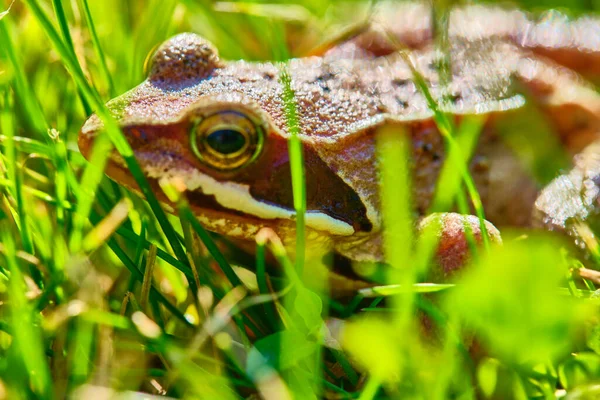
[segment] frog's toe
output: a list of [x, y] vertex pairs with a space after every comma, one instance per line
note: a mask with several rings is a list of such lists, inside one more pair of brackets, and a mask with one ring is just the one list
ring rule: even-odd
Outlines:
[[565, 231], [577, 238], [579, 234], [575, 231], [578, 222], [585, 222], [596, 228], [599, 226], [600, 192], [600, 140], [596, 140], [575, 157], [575, 167], [567, 174], [559, 176], [544, 188], [536, 200], [533, 212], [533, 222], [534, 226], [557, 231]]
[[191, 33], [183, 33], [175, 36], [163, 43], [153, 55], [149, 79], [154, 83], [170, 85], [177, 84], [184, 84], [209, 77], [215, 69], [222, 66], [217, 50], [210, 42], [198, 35]]
[[[476, 244], [481, 244], [483, 240], [483, 235], [478, 217], [471, 215], [464, 215], [456, 213], [434, 213], [422, 219], [419, 224], [419, 231], [423, 236], [429, 227], [433, 227], [437, 236], [438, 242], [438, 246], [436, 252], [436, 260], [437, 268], [434, 268], [430, 271], [431, 279], [436, 282], [442, 282], [446, 281], [458, 270], [467, 264], [471, 256], [471, 252], [467, 235], [467, 228], [472, 233]], [[496, 227], [488, 221], [484, 221], [486, 230], [491, 243], [501, 243], [502, 241], [500, 233]]]

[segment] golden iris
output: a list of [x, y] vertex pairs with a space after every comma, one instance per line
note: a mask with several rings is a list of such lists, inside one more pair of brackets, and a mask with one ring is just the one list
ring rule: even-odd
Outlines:
[[190, 137], [192, 150], [199, 159], [206, 164], [216, 169], [224, 171], [231, 171], [242, 167], [255, 160], [261, 150], [264, 139], [264, 131], [245, 115], [237, 111], [222, 111], [207, 116], [197, 120], [193, 123]]

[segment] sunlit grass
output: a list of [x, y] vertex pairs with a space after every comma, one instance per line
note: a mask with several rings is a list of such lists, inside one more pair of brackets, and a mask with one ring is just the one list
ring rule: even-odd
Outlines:
[[[305, 255], [304, 215], [306, 211], [301, 138], [292, 83], [284, 62], [302, 49], [320, 49], [328, 39], [318, 43], [292, 43], [287, 36], [290, 22], [318, 28], [327, 39], [347, 36], [329, 2], [302, 0], [296, 4], [220, 3], [218, 14], [210, 2], [158, 0], [148, 2], [28, 0], [15, 3], [7, 14], [8, 3], [0, 5], [0, 398], [93, 398], [105, 389], [194, 398], [246, 398], [255, 392], [266, 398], [320, 398], [326, 394], [347, 398], [552, 398], [558, 394], [583, 389], [600, 379], [600, 333], [594, 284], [580, 285], [567, 272], [582, 263], [568, 245], [549, 236], [505, 238], [505, 246], [480, 250], [463, 277], [453, 282], [420, 282], [435, 258], [437, 224], [417, 233], [411, 198], [409, 139], [403, 126], [387, 126], [378, 135], [386, 255], [391, 268], [384, 285], [359, 291], [352, 299], [330, 298], [326, 288], [306, 288], [302, 276], [316, 261]], [[164, 214], [129, 146], [104, 103], [143, 80], [147, 55], [164, 39], [180, 31], [195, 31], [212, 40], [224, 58], [267, 59], [280, 62], [290, 146], [297, 229], [296, 248], [286, 250], [273, 232], [264, 229], [256, 238], [256, 258], [238, 260], [240, 249], [204, 229], [181, 194], [182, 182], [171, 182], [162, 188], [176, 205], [176, 216]], [[447, 155], [430, 212], [457, 210], [486, 218], [468, 166], [485, 119], [477, 116], [457, 120], [441, 111], [417, 73], [417, 84], [428, 100], [447, 145]], [[103, 176], [108, 153], [114, 147], [122, 155], [147, 200], [143, 201]], [[96, 140], [90, 162], [84, 161], [77, 148], [77, 132], [92, 109], [103, 119], [107, 134]], [[547, 153], [540, 164], [531, 164], [532, 174], [547, 182], [549, 168], [565, 165]], [[335, 321], [328, 316], [347, 318], [346, 333], [340, 343]], [[361, 26], [365, 16], [351, 9], [338, 14], [355, 18], [350, 26]], [[274, 262], [284, 274], [273, 276], [267, 264]], [[584, 3], [571, 5], [573, 13], [583, 11]], [[240, 272], [239, 264], [256, 273]]]

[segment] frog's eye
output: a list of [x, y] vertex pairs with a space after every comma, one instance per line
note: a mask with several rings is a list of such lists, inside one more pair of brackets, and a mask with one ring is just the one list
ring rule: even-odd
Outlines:
[[249, 118], [237, 111], [226, 111], [213, 114], [193, 122], [190, 136], [192, 152], [203, 162], [216, 169], [224, 171], [231, 171], [242, 167], [255, 160], [261, 151], [264, 138], [264, 132], [261, 127], [256, 126]]

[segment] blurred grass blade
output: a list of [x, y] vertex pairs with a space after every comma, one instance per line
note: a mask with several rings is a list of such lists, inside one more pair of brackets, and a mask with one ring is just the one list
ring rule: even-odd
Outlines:
[[455, 126], [453, 122], [440, 108], [430, 91], [427, 83], [423, 76], [416, 68], [409, 54], [403, 48], [391, 32], [386, 31], [388, 39], [395, 47], [404, 61], [411, 71], [414, 82], [418, 89], [424, 96], [430, 109], [433, 113], [436, 124], [446, 143], [448, 159], [455, 162], [454, 167], [459, 170], [474, 208], [480, 224], [484, 247], [489, 250], [489, 239], [485, 222], [485, 215], [481, 199], [468, 168], [467, 162], [460, 162], [467, 159], [463, 155], [462, 150], [455, 140]]
[[[411, 287], [416, 282], [417, 272], [414, 262], [414, 223], [412, 219], [413, 213], [411, 175], [409, 163], [410, 135], [406, 128], [400, 124], [388, 123], [376, 130], [376, 147], [379, 164], [379, 171], [382, 217], [384, 229], [383, 236], [383, 247], [386, 261], [389, 265], [386, 275], [387, 284], [398, 284], [403, 287]], [[405, 365], [411, 361], [405, 357], [406, 351], [401, 350], [403, 346], [410, 347], [414, 340], [413, 328], [411, 324], [415, 294], [411, 291], [405, 291], [397, 296], [391, 297], [390, 302], [395, 311], [386, 331], [406, 333], [402, 341], [389, 349], [389, 354], [395, 365], [389, 368], [374, 366], [361, 398], [370, 399], [375, 396], [382, 381], [382, 377], [390, 374], [393, 369], [400, 378], [404, 373]], [[366, 353], [377, 350], [388, 333], [382, 330], [374, 335], [382, 335], [373, 338], [379, 342], [363, 350], [353, 347], [355, 352]]]
[[408, 287], [400, 285], [377, 286], [372, 288], [361, 289], [359, 292], [364, 298], [369, 298], [402, 294], [407, 292], [420, 293], [432, 293], [442, 291], [454, 287], [454, 284], [445, 284], [423, 283], [418, 283]]
[[[460, 171], [456, 166], [460, 163], [467, 164], [471, 158], [477, 144], [484, 125], [488, 118], [484, 115], [474, 115], [470, 116], [465, 116], [458, 127], [455, 138], [457, 144], [456, 148], [462, 149], [462, 155], [454, 151], [449, 152], [441, 170], [436, 187], [435, 195], [428, 213], [448, 211], [451, 208], [454, 197], [461, 191], [460, 185], [462, 177]], [[464, 158], [461, 160], [454, 159], [460, 156]]]
[[[111, 249], [125, 266], [140, 283], [143, 282], [143, 273], [134, 265], [132, 261], [116, 242], [112, 238], [108, 240], [108, 245]], [[153, 286], [151, 288], [151, 295], [156, 297], [159, 302], [164, 305], [166, 309], [182, 322], [187, 328], [192, 328], [193, 326], [185, 317], [181, 311], [175, 306], [159, 291]]]
[[148, 312], [147, 308], [150, 290], [152, 284], [153, 278], [153, 273], [156, 262], [156, 257], [157, 247], [154, 245], [152, 245], [149, 250], [146, 257], [146, 262], [144, 271], [144, 275], [142, 283], [142, 287], [140, 295], [140, 306], [142, 310], [146, 313]]
[[[63, 38], [67, 48], [71, 51], [73, 59], [77, 60], [77, 54], [76, 54], [73, 42], [68, 24], [67, 18], [63, 7], [62, 0], [52, 0], [53, 5], [54, 9], [59, 25]], [[92, 113], [89, 103], [81, 93], [81, 89], [78, 89], [79, 95], [81, 102], [87, 116]]]
[[48, 126], [45, 116], [26, 76], [25, 70], [20, 59], [17, 55], [12, 38], [14, 29], [8, 18], [6, 19], [0, 19], [0, 42], [3, 46], [0, 46], [0, 53], [6, 54], [13, 68], [15, 92], [19, 100], [17, 104], [29, 118], [25, 120], [37, 134], [47, 139], [45, 133]]
[[137, 16], [138, 21], [135, 25], [135, 29], [133, 33], [132, 43], [128, 48], [128, 52], [131, 57], [130, 68], [129, 81], [134, 82], [141, 81], [143, 71], [142, 67], [148, 54], [155, 45], [163, 41], [168, 37], [170, 29], [169, 28], [177, 2], [174, 0], [148, 0], [141, 9], [142, 14]]
[[33, 321], [39, 317], [34, 317], [34, 312], [26, 297], [26, 285], [15, 255], [15, 244], [11, 234], [11, 228], [3, 221], [0, 229], [2, 241], [5, 250], [4, 257], [11, 275], [9, 283], [10, 312], [14, 339], [12, 343], [16, 350], [11, 355], [19, 359], [12, 361], [16, 365], [22, 363], [28, 372], [27, 376], [32, 390], [36, 397], [46, 399], [52, 399], [52, 382], [50, 372], [46, 362], [45, 347], [38, 324]]
[[[192, 232], [186, 232], [188, 226], [191, 226], [206, 247], [210, 254], [215, 260], [233, 287], [242, 286], [243, 284], [233, 269], [208, 233], [200, 223], [192, 211], [184, 195], [187, 188], [185, 182], [178, 178], [167, 181], [160, 181], [161, 188], [169, 200], [177, 205], [178, 214], [183, 226], [185, 235], [190, 236]], [[194, 283], [193, 279], [188, 281], [193, 287]], [[188, 237], [187, 241], [191, 242], [192, 238]]]
[[52, 2], [61, 32], [63, 36], [63, 40], [68, 48], [71, 52], [73, 57], [76, 57], [73, 42], [64, 9], [62, 4], [62, 0], [52, 0]]
[[[10, 112], [11, 108], [8, 93], [5, 99], [6, 106], [0, 113], [0, 127], [6, 135], [7, 140], [3, 142], [3, 152], [6, 159], [7, 178], [13, 184], [8, 188], [16, 202], [17, 212], [15, 217], [17, 221], [21, 243], [25, 252], [30, 254], [34, 254], [33, 246], [29, 228], [28, 213], [25, 204], [22, 187], [22, 170], [17, 162], [14, 141], [14, 123], [13, 116]], [[37, 285], [41, 288], [43, 287], [43, 279], [38, 269], [32, 268], [31, 273]]]
[[[380, 162], [380, 187], [381, 193], [384, 230], [384, 248], [387, 261], [390, 265], [387, 280], [389, 284], [399, 284], [405, 286], [413, 286], [416, 275], [413, 264], [414, 224], [412, 218], [412, 207], [410, 174], [408, 153], [410, 146], [408, 131], [401, 124], [387, 124], [377, 130], [377, 151]], [[397, 316], [405, 322], [412, 308], [412, 296], [411, 292], [406, 292], [401, 303], [406, 309], [406, 314]]]
[[231, 2], [219, 1], [214, 4], [214, 10], [218, 12], [222, 12], [237, 13], [261, 17], [279, 19], [290, 21], [305, 23], [313, 17], [309, 10], [301, 5], [297, 4], [265, 4], [246, 2]]
[[243, 284], [231, 266], [227, 261], [210, 236], [193, 214], [187, 205], [180, 206], [180, 208], [182, 217], [186, 219], [191, 225], [202, 241], [211, 255], [215, 260], [233, 287], [242, 286]]
[[69, 245], [72, 252], [78, 252], [82, 244], [83, 231], [96, 196], [96, 191], [101, 180], [104, 176], [104, 169], [108, 160], [108, 157], [113, 148], [108, 135], [99, 135], [94, 141], [92, 150], [89, 161], [81, 178], [81, 182], [79, 195], [77, 199], [77, 209], [74, 215], [74, 220]]
[[99, 63], [101, 72], [108, 87], [108, 94], [110, 98], [115, 97], [114, 84], [107, 65], [105, 56], [100, 43], [92, 16], [89, 8], [87, 0], [80, 0], [81, 8], [83, 11], [90, 35], [95, 53]]
[[130, 208], [130, 203], [125, 200], [120, 201], [108, 215], [87, 234], [83, 241], [82, 247], [84, 251], [89, 254], [105, 243], [106, 241], [124, 221], [128, 216]]
[[127, 141], [123, 135], [118, 125], [100, 99], [98, 95], [88, 83], [77, 60], [73, 58], [59, 36], [47, 15], [35, 0], [25, 0], [30, 9], [44, 29], [55, 49], [68, 69], [85, 98], [96, 108], [96, 112], [104, 122], [106, 133], [125, 161], [130, 172], [138, 184], [141, 191], [150, 205], [176, 256], [181, 262], [186, 263], [187, 259], [184, 251], [173, 229], [152, 190]]
[[[66, 146], [64, 142], [61, 138], [58, 131], [51, 129], [49, 131], [49, 135], [54, 142], [53, 163], [55, 167], [54, 177], [56, 201], [57, 200], [56, 206], [57, 220], [60, 226], [64, 226], [65, 220], [65, 211], [63, 207], [63, 204], [67, 203], [68, 193], [69, 189], [68, 184], [69, 176], [73, 173], [68, 164], [68, 156]], [[78, 187], [73, 187], [75, 194], [78, 194]]]

